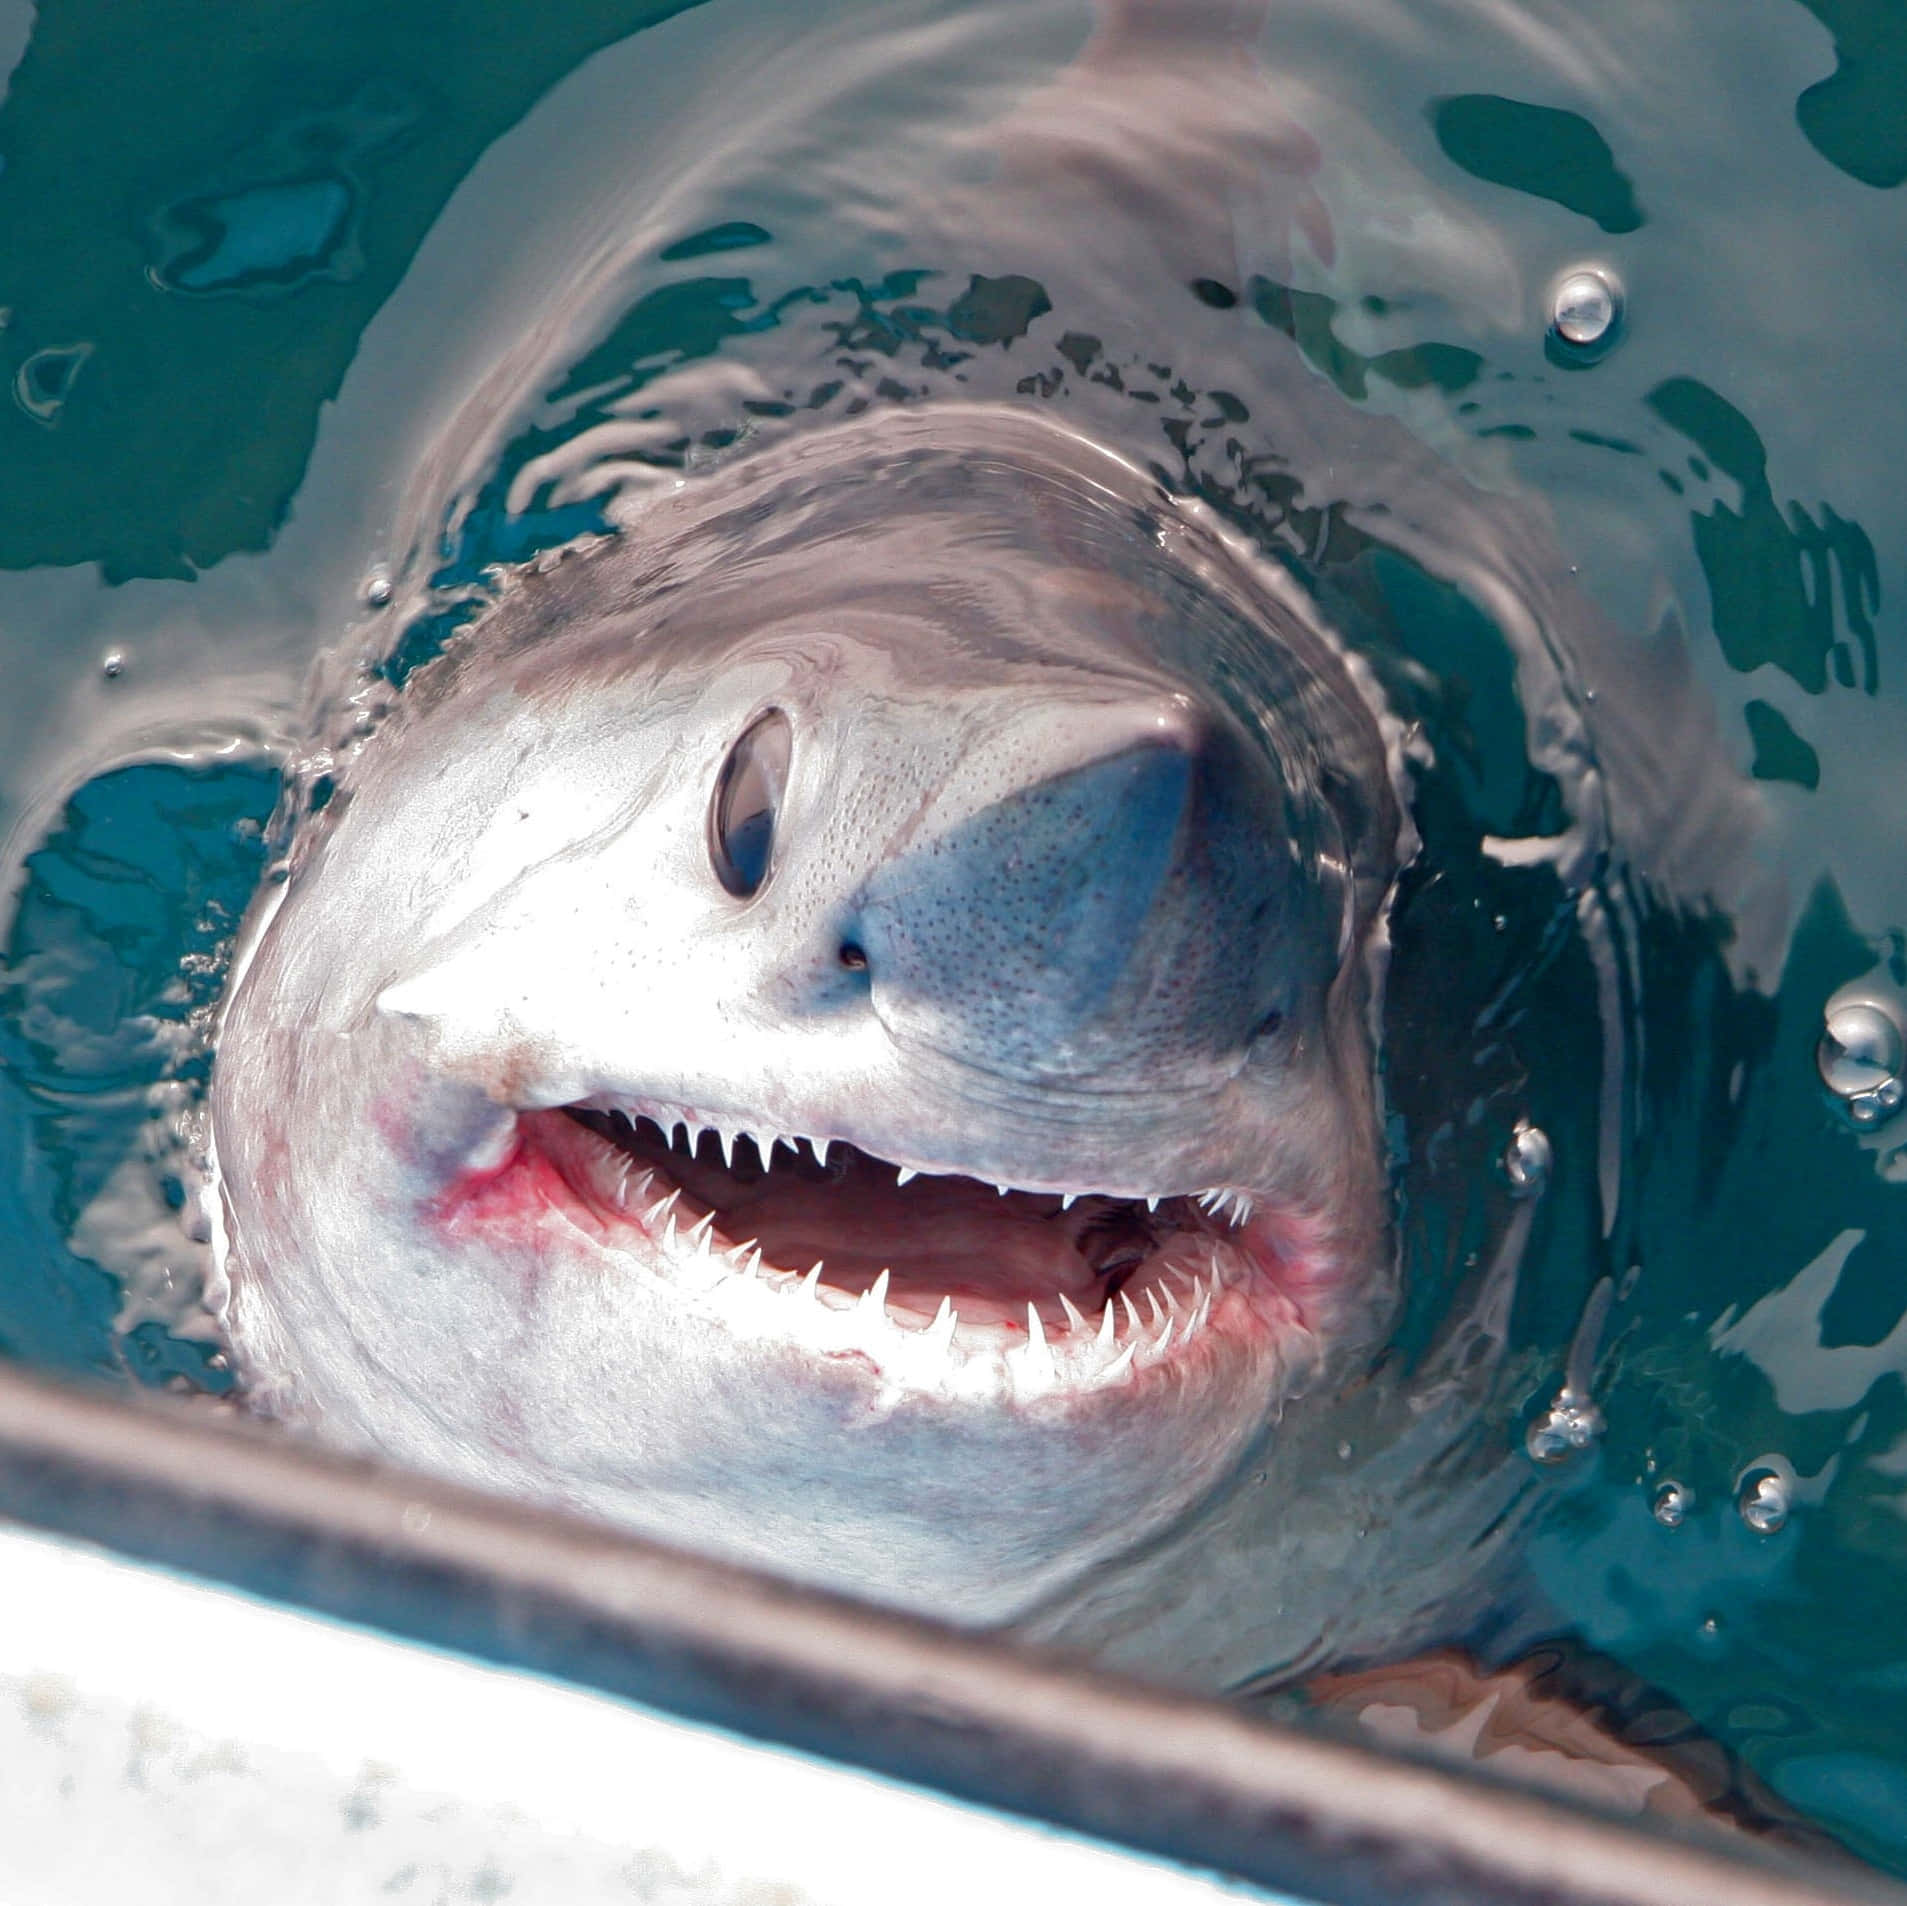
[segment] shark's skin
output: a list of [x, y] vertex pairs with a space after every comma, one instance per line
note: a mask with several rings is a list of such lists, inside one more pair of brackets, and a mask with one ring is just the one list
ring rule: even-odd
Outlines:
[[[1756, 805], [1672, 636], [1642, 646], [1609, 624], [1559, 548], [1542, 502], [1501, 483], [1499, 450], [1350, 404], [1291, 341], [1198, 287], [1310, 281], [1365, 240], [1334, 227], [1321, 148], [1259, 63], [1256, 0], [1111, 3], [1058, 82], [1018, 99], [978, 146], [985, 183], [892, 204], [853, 181], [952, 288], [968, 272], [1037, 274], [1052, 320], [1013, 345], [910, 366], [913, 411], [838, 423], [888, 400], [885, 357], [855, 370], [797, 335], [808, 301], [657, 377], [516, 475], [566, 498], [601, 492], [651, 438], [736, 442], [702, 475], [635, 470], [619, 539], [513, 582], [337, 775], [245, 934], [218, 1037], [215, 1206], [237, 1368], [255, 1406], [340, 1441], [967, 1623], [1014, 1622], [1022, 1633], [1206, 1687], [1366, 1659], [1450, 1630], [1513, 1536], [1530, 1474], [1510, 1437], [1476, 1432], [1499, 1363], [1529, 1205], [1493, 1240], [1488, 1267], [1417, 1368], [1381, 1358], [1396, 1312], [1374, 1028], [1383, 1004], [1387, 898], [1412, 849], [1396, 733], [1364, 674], [1281, 574], [1140, 472], [1162, 466], [1158, 417], [1082, 366], [1050, 407], [1024, 393], [1065, 361], [1062, 326], [1102, 340], [1107, 364], [1169, 357], [1191, 386], [1237, 394], [1165, 463], [1176, 490], [1246, 496], [1260, 459], [1479, 605], [1517, 666], [1531, 765], [1555, 781], [1561, 831], [1490, 843], [1498, 859], [1553, 868], [1601, 948], [1612, 1002], [1622, 936], [1608, 925], [1614, 876], [1712, 906], [1742, 926], [1734, 946], [1764, 972], [1780, 909], [1748, 906]], [[847, 1140], [888, 1167], [854, 1168], [845, 1189], [870, 1207], [857, 1238], [843, 1199], [762, 1236], [763, 1264], [861, 1292], [883, 1269], [883, 1227], [926, 1211], [871, 1308], [844, 1317], [790, 1291], [657, 1270], [703, 1198], [657, 1213], [650, 1243], [600, 1201], [621, 1192], [624, 1155], [554, 1108], [594, 1102], [763, 1135]], [[576, 340], [556, 324], [496, 371], [446, 431], [406, 502], [420, 549], [432, 547]], [[723, 888], [708, 852], [709, 806], [736, 740], [771, 705], [794, 736], [772, 879], [742, 904]], [[1054, 1210], [1064, 1194], [1244, 1193], [1250, 1224], [1178, 1206], [1197, 1280], [1227, 1252], [1226, 1298], [1098, 1302], [1136, 1232], [1104, 1202]], [[924, 1266], [921, 1236], [951, 1257], [969, 1195], [940, 1179], [1022, 1186], [1033, 1197], [980, 1201], [1115, 1266], [1098, 1282], [1062, 1253], [984, 1293], [968, 1265]], [[1510, 321], [1515, 275], [1486, 231], [1426, 198], [1408, 281], [1472, 287]], [[1599, 1184], [1606, 1227], [1621, 1195], [1623, 1051], [1608, 1015]], [[563, 294], [605, 324], [629, 297], [614, 253]], [[824, 366], [838, 395], [826, 416], [775, 401]], [[933, 1332], [943, 1291], [961, 1307], [951, 1360]]]
[[[1047, 422], [975, 405], [850, 423], [686, 489], [625, 536], [512, 584], [493, 613], [418, 681], [296, 846], [226, 1008], [213, 1092], [233, 1341], [261, 1405], [366, 1447], [852, 1591], [976, 1622], [1006, 1621], [1213, 1494], [1283, 1406], [1384, 1323], [1392, 1286], [1371, 1032], [1388, 894], [1409, 842], [1393, 736], [1368, 684], [1289, 584], [1136, 470]], [[724, 888], [709, 835], [725, 758], [766, 709], [785, 715], [793, 741], [767, 878], [752, 896]], [[748, 1146], [730, 1176], [709, 1136], [695, 1166], [561, 1109], [617, 1109], [779, 1150], [766, 1205]], [[832, 1142], [856, 1148], [845, 1183], [828, 1183], [813, 1157]]]

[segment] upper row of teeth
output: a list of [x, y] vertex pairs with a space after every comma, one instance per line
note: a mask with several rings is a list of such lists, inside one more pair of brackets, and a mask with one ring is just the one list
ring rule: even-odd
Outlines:
[[[766, 1165], [776, 1146], [784, 1146], [795, 1155], [804, 1144], [824, 1169], [829, 1161], [837, 1139], [767, 1133], [710, 1120], [691, 1120], [677, 1114], [672, 1119], [648, 1110], [619, 1108], [632, 1120], [643, 1117], [670, 1135], [672, 1145], [692, 1155], [699, 1149], [703, 1136], [714, 1135], [726, 1166], [732, 1169], [737, 1145], [746, 1138]], [[1252, 1215], [1252, 1200], [1245, 1192], [1227, 1187], [1195, 1193], [1197, 1203], [1209, 1215], [1242, 1227]], [[1069, 1210], [1080, 1198], [1094, 1195], [1121, 1196], [1116, 1193], [1066, 1190], [1057, 1192], [1063, 1210]], [[936, 1175], [905, 1165], [896, 1167], [896, 1184], [902, 1187], [921, 1176]], [[1155, 1212], [1169, 1194], [1138, 1194], [1149, 1210]], [[981, 1178], [975, 1181], [989, 1184], [1001, 1197], [1020, 1187]]]

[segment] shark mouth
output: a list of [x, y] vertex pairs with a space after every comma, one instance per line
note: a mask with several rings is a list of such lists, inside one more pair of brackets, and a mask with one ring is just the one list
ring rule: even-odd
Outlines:
[[870, 1366], [889, 1389], [992, 1401], [1076, 1394], [1219, 1370], [1272, 1349], [1286, 1379], [1316, 1351], [1320, 1308], [1335, 1277], [1301, 1221], [1260, 1209], [1235, 1189], [1153, 1198], [1027, 1190], [898, 1164], [841, 1140], [808, 1140], [707, 1124], [684, 1111], [574, 1106], [521, 1113], [502, 1161], [453, 1185], [441, 1215], [456, 1227], [482, 1220], [524, 1190], [718, 1314], [732, 1332]]

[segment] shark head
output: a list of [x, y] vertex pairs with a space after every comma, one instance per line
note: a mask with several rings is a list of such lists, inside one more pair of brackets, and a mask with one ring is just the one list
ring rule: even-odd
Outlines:
[[211, 1100], [232, 1342], [260, 1404], [342, 1440], [832, 1586], [970, 1621], [1004, 1621], [1210, 1501], [1295, 1399], [1371, 1336], [1392, 1285], [1372, 1033], [1385, 907], [1406, 834], [1386, 725], [1360, 673], [1297, 590], [1134, 469], [1047, 423], [978, 406], [860, 420], [652, 500], [619, 537], [507, 585], [493, 611], [415, 679], [294, 842], [288, 879], [260, 902], [226, 1004]]

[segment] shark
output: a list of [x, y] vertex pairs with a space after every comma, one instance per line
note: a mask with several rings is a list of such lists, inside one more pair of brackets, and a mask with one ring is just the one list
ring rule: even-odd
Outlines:
[[854, 1592], [978, 1622], [1003, 1622], [1212, 1495], [1266, 1425], [1383, 1323], [1394, 1282], [1372, 1046], [1389, 895], [1412, 846], [1399, 731], [1372, 682], [1287, 576], [1146, 473], [1051, 421], [982, 405], [858, 418], [685, 489], [625, 536], [529, 575], [413, 686], [293, 852], [225, 1009], [213, 1097], [234, 1341], [265, 1405], [402, 1457]]
[[[1462, 1628], [1531, 1512], [1531, 1468], [1512, 1436], [1482, 1432], [1540, 1187], [1518, 1200], [1427, 1351], [1402, 1359], [1396, 1130], [1384, 1093], [1396, 907], [1422, 852], [1412, 801], [1428, 743], [1305, 570], [1312, 543], [1368, 538], [1475, 605], [1506, 645], [1532, 767], [1559, 796], [1542, 835], [1485, 839], [1487, 855], [1552, 880], [1596, 971], [1603, 1058], [1585, 1177], [1606, 1234], [1622, 1200], [1624, 967], [1638, 894], [1728, 914], [1742, 983], [1778, 967], [1786, 903], [1764, 876], [1759, 801], [1732, 765], [1671, 617], [1639, 643], [1590, 598], [1542, 506], [1415, 384], [1366, 388], [1304, 286], [1402, 275], [1488, 328], [1522, 321], [1518, 274], [1493, 235], [1260, 60], [1270, 16], [1259, 0], [1103, 1], [1076, 59], [1008, 104], [924, 190], [909, 153], [835, 182], [871, 222], [975, 274], [901, 387], [885, 323], [809, 287], [627, 395], [511, 478], [573, 502], [617, 489], [609, 528], [510, 567], [480, 613], [295, 787], [287, 846], [238, 937], [218, 1024], [206, 1123], [212, 1300], [252, 1409], [332, 1442], [837, 1590], [1209, 1689], [1307, 1685], [1317, 1711], [1472, 1745], [1507, 1684], [1444, 1653], [1415, 1675], [1393, 1664]], [[540, 328], [446, 433], [409, 516], [422, 548], [489, 476], [509, 421], [558, 419], [556, 365]], [[1576, 1697], [1544, 1706], [1543, 1760], [1609, 1760], [1603, 1803], [1718, 1808], [1702, 1781], [1594, 1728]], [[600, 329], [629, 293], [615, 252], [550, 297]], [[826, 402], [790, 403], [804, 313], [828, 342]], [[1257, 494], [1311, 498], [1273, 539], [1244, 503]], [[763, 103], [760, 166], [809, 150]], [[1569, 1368], [1591, 1385], [1597, 1345], [1585, 1335]], [[672, 465], [663, 441], [728, 446]], [[1339, 164], [1304, 119], [1358, 148]]]

